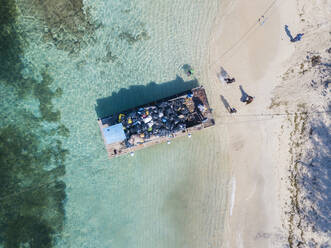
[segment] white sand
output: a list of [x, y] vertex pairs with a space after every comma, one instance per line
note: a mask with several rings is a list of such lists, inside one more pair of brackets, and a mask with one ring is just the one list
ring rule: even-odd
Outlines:
[[231, 198], [230, 205], [231, 203], [230, 210], [230, 216], [232, 216], [233, 209], [235, 201], [236, 185], [236, 181], [234, 176], [232, 180], [231, 194]]
[[[289, 194], [286, 181], [289, 166], [288, 162], [290, 157], [288, 144], [289, 132], [282, 132], [286, 116], [271, 116], [269, 107], [274, 93], [273, 89], [278, 85], [283, 85], [283, 92], [286, 91], [286, 84], [282, 83], [281, 75], [288, 69], [293, 61], [301, 41], [297, 43], [291, 43], [283, 30], [286, 23], [294, 35], [302, 30], [307, 31], [303, 39], [310, 35], [306, 27], [310, 27], [313, 23], [308, 23], [310, 13], [298, 10], [299, 4], [295, 1], [280, 0], [267, 2], [262, 0], [251, 1], [237, 0], [224, 2], [223, 10], [213, 33], [211, 43], [211, 56], [209, 76], [212, 87], [210, 92], [215, 110], [216, 122], [222, 124], [218, 127], [226, 130], [228, 135], [225, 139], [228, 143], [229, 161], [232, 168], [233, 179], [228, 187], [233, 189], [229, 196], [229, 210], [227, 215], [224, 247], [281, 247], [288, 242], [288, 226], [286, 225], [285, 202], [288, 202]], [[235, 83], [228, 85], [221, 84], [216, 75], [220, 70], [221, 65], [236, 79]], [[241, 93], [239, 85], [249, 94], [255, 97], [254, 101], [249, 105], [245, 105], [240, 101]], [[238, 113], [230, 115], [223, 105], [219, 95], [223, 95], [230, 105], [237, 109]], [[314, 4], [320, 9], [327, 8], [327, 1], [320, 1]], [[311, 11], [314, 11], [314, 6], [310, 6], [311, 1], [301, 0], [300, 6], [309, 5]], [[264, 14], [264, 22], [262, 26], [258, 20]], [[291, 94], [286, 97], [291, 100]]]

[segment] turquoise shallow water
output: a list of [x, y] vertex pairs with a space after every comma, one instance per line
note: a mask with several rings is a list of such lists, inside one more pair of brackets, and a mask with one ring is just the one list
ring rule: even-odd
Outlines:
[[[190, 4], [175, 0], [158, 2], [146, 0], [134, 1], [74, 1], [70, 4], [59, 1], [55, 4], [47, 1], [42, 5], [35, 6], [27, 0], [5, 5], [6, 9], [15, 9], [6, 24], [13, 35], [5, 39], [6, 29], [1, 29], [2, 41], [10, 42], [9, 55], [2, 48], [1, 61], [9, 60], [2, 69], [1, 86], [1, 110], [5, 117], [1, 121], [2, 147], [11, 147], [1, 155], [9, 158], [1, 161], [3, 176], [10, 175], [15, 182], [0, 185], [7, 189], [2, 196], [1, 214], [10, 216], [0, 223], [0, 241], [7, 247], [16, 247], [17, 243], [31, 244], [33, 235], [46, 237], [38, 241], [48, 247], [213, 247], [221, 245], [228, 173], [221, 134], [213, 129], [203, 131], [190, 138], [180, 138], [170, 145], [162, 144], [136, 153], [134, 157], [125, 156], [108, 160], [96, 121], [98, 116], [170, 95], [202, 83], [208, 88], [205, 66], [208, 55], [208, 43], [214, 19], [219, 12], [220, 4], [217, 0], [195, 2]], [[188, 78], [181, 69], [185, 63], [196, 69], [196, 79]], [[9, 206], [23, 203], [21, 208], [8, 211]], [[25, 215], [27, 220], [17, 230], [17, 220], [22, 220]], [[32, 202], [27, 202], [23, 195], [36, 197]], [[27, 224], [32, 217], [36, 224], [32, 225]], [[17, 139], [13, 141], [10, 136], [17, 133]], [[18, 233], [25, 233], [18, 237], [13, 237]], [[24, 139], [20, 146], [14, 145]], [[13, 229], [3, 228], [9, 224]], [[31, 159], [26, 153], [34, 154]], [[14, 156], [19, 153], [18, 159]]]

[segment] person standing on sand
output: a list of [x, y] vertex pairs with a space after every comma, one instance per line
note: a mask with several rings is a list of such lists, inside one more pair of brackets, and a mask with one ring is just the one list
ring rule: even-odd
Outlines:
[[235, 82], [235, 78], [225, 78], [225, 82], [228, 84], [230, 84], [234, 82]]
[[258, 23], [262, 26], [265, 22], [266, 21], [264, 15], [263, 15], [258, 19]]
[[194, 70], [193, 69], [189, 69], [187, 73], [187, 76], [192, 76], [194, 72]]
[[236, 113], [238, 111], [234, 108], [230, 107], [229, 108], [228, 110], [230, 114]]
[[247, 96], [244, 102], [246, 103], [246, 105], [251, 103], [253, 101], [253, 97], [248, 95]]

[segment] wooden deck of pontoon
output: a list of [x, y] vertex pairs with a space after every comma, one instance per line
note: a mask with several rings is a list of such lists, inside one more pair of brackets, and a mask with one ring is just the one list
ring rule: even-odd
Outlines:
[[[163, 137], [153, 135], [147, 140], [131, 147], [126, 147], [124, 141], [107, 145], [103, 133], [103, 129], [109, 126], [108, 124], [103, 124], [100, 118], [98, 122], [100, 128], [101, 134], [105, 143], [106, 149], [109, 157], [112, 158], [120, 155], [129, 153], [157, 144], [161, 143], [166, 142], [173, 139], [177, 137], [186, 136], [189, 134], [208, 127], [214, 126], [214, 121], [208, 101], [205, 90], [201, 85], [200, 87], [192, 89], [193, 97], [198, 97], [205, 106], [205, 111], [202, 113], [207, 119], [202, 123], [178, 132], [174, 133], [170, 137], [161, 136]], [[194, 110], [194, 104], [192, 99], [186, 98], [188, 99], [187, 106], [192, 113]], [[181, 95], [179, 94], [167, 101], [171, 101], [180, 98], [185, 98], [187, 94]], [[152, 104], [147, 104], [143, 106], [152, 106]]]

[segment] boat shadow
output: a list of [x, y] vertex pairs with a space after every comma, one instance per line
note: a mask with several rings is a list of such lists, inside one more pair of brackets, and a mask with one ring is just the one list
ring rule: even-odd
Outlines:
[[196, 79], [188, 81], [184, 81], [178, 74], [174, 80], [162, 83], [151, 82], [146, 85], [134, 85], [127, 88], [123, 88], [116, 92], [112, 93], [112, 95], [104, 98], [97, 99], [95, 108], [98, 118], [103, 118], [116, 113], [127, 110], [155, 101], [171, 96], [175, 95], [199, 86], [198, 82]]

